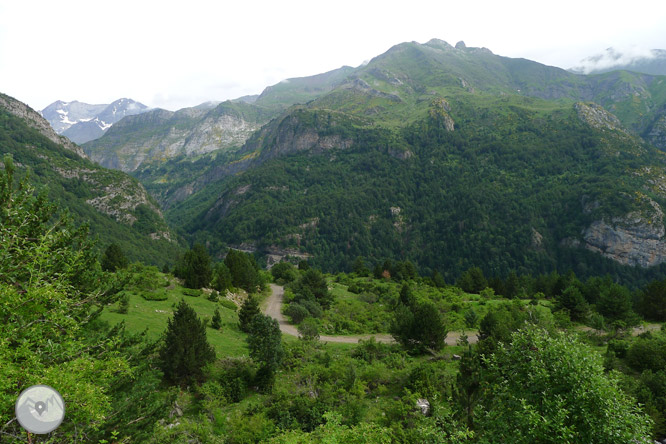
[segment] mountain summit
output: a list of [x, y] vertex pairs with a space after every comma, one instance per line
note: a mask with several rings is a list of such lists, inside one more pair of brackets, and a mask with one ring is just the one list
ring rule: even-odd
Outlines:
[[147, 106], [131, 99], [123, 98], [117, 100], [110, 104], [100, 104], [94, 105], [76, 101], [69, 102], [57, 101], [48, 106], [41, 111], [42, 116], [47, 119], [56, 132], [65, 136], [77, 144], [81, 144], [100, 137], [114, 124], [126, 116], [139, 114], [149, 110]]

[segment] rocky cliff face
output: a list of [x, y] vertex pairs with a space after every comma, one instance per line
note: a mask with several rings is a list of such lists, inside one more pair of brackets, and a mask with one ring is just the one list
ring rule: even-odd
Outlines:
[[191, 157], [221, 149], [238, 148], [258, 129], [271, 118], [272, 113], [249, 104], [225, 102], [212, 109], [199, 107], [182, 109], [176, 112], [161, 110], [155, 110], [136, 116], [127, 117], [115, 125], [100, 139], [85, 144], [84, 149], [92, 159], [103, 166], [129, 172], [134, 171], [147, 162], [161, 162], [180, 155]]
[[666, 116], [661, 116], [652, 126], [648, 133], [646, 137], [648, 141], [658, 148], [666, 151]]
[[575, 104], [575, 109], [580, 119], [592, 127], [601, 130], [607, 130], [624, 131], [621, 123], [618, 118], [606, 110], [601, 106], [595, 103], [587, 103], [579, 102]]
[[47, 121], [42, 116], [27, 105], [4, 94], [0, 94], [0, 107], [2, 107], [15, 116], [21, 119], [31, 127], [39, 132], [51, 141], [62, 146], [67, 149], [74, 152], [85, 159], [87, 157], [83, 150], [65, 137], [58, 135]]
[[649, 203], [653, 210], [649, 215], [644, 212], [635, 211], [621, 217], [615, 217], [609, 222], [605, 220], [594, 221], [583, 233], [584, 247], [625, 265], [648, 267], [660, 264], [666, 261], [666, 242], [662, 208], [655, 202], [649, 199]]

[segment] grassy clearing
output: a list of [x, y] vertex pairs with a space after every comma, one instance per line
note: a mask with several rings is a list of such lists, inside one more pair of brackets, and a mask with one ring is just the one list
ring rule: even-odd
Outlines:
[[207, 337], [219, 357], [226, 356], [248, 356], [248, 351], [245, 339], [247, 335], [238, 329], [238, 317], [235, 311], [225, 307], [219, 303], [208, 300], [205, 294], [197, 297], [185, 296], [183, 292], [185, 289], [181, 286], [176, 284], [164, 289], [167, 299], [163, 301], [147, 301], [136, 292], [128, 292], [130, 297], [128, 314], [117, 313], [115, 306], [107, 308], [101, 315], [101, 319], [112, 325], [124, 321], [129, 332], [138, 332], [147, 331], [147, 338], [153, 340], [158, 339], [166, 328], [168, 319], [172, 316], [175, 305], [183, 298], [197, 313], [201, 319], [210, 321], [216, 308], [219, 309], [222, 320], [222, 326], [219, 331], [208, 327], [207, 332]]

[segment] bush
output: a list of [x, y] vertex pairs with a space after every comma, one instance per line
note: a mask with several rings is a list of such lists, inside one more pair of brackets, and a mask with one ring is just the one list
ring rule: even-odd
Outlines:
[[208, 298], [209, 301], [213, 302], [217, 302], [219, 298], [219, 293], [215, 290], [213, 290], [210, 294]]
[[202, 295], [203, 292], [199, 289], [185, 288], [182, 289], [182, 294], [186, 296], [194, 297], [198, 297]]
[[289, 283], [295, 281], [298, 277], [298, 272], [292, 264], [288, 262], [280, 262], [272, 267], [270, 271], [275, 281], [280, 281], [285, 283]]
[[315, 340], [319, 340], [320, 335], [319, 334], [317, 322], [315, 319], [310, 317], [303, 320], [298, 328], [299, 336], [301, 339], [311, 341]]
[[299, 324], [305, 319], [310, 316], [310, 312], [303, 306], [297, 303], [291, 303], [285, 311], [285, 314], [290, 317], [293, 324]]
[[299, 303], [304, 307], [305, 307], [312, 317], [318, 318], [322, 318], [323, 312], [322, 308], [319, 303], [315, 301], [307, 300], [303, 300]]
[[220, 305], [221, 305], [226, 308], [230, 309], [234, 311], [237, 311], [238, 307], [234, 302], [226, 298], [223, 298], [219, 300]]
[[146, 291], [142, 291], [141, 290], [140, 295], [144, 300], [149, 301], [163, 301], [168, 299], [168, 297], [165, 290], [161, 289], [160, 290]]

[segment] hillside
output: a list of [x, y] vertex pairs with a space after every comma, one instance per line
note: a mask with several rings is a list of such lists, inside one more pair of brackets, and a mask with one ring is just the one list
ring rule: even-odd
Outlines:
[[225, 245], [239, 245], [265, 253], [284, 249], [313, 255], [316, 263], [330, 270], [348, 267], [358, 254], [376, 260], [386, 257], [415, 260], [425, 271], [438, 270], [451, 280], [468, 267], [479, 264], [490, 275], [505, 275], [509, 270], [540, 271], [573, 269], [582, 274], [609, 272], [634, 278], [642, 274], [641, 267], [655, 267], [666, 260], [662, 206], [665, 202], [661, 184], [665, 176], [662, 149], [666, 88], [665, 78], [623, 72], [584, 77], [526, 60], [496, 56], [488, 50], [432, 41], [423, 45], [412, 43], [399, 44], [352, 73], [333, 90], [302, 106], [293, 107], [255, 133], [234, 157], [211, 162], [205, 173], [172, 191], [166, 218], [194, 239], [209, 241], [214, 250]]
[[187, 108], [174, 112], [158, 109], [138, 115], [125, 118], [111, 128], [102, 138], [86, 143], [83, 148], [91, 158], [103, 166], [129, 172], [151, 164], [158, 165], [169, 159], [179, 156], [194, 157], [218, 150], [233, 150], [241, 146], [252, 133], [271, 118], [273, 113], [265, 108], [240, 102], [231, 102], [227, 101], [211, 108], [206, 106]]
[[40, 187], [47, 188], [49, 197], [62, 208], [68, 210], [77, 224], [88, 222], [93, 235], [98, 237], [102, 248], [112, 242], [119, 243], [132, 259], [162, 264], [167, 255], [174, 255], [179, 248], [174, 235], [166, 224], [156, 203], [139, 182], [122, 172], [105, 169], [94, 164], [73, 144], [66, 138], [56, 135], [46, 120], [24, 104], [4, 95], [0, 95], [0, 146], [2, 155], [11, 154], [21, 175], [30, 174], [33, 182]]

